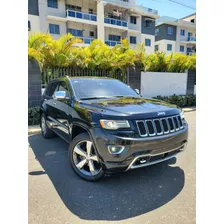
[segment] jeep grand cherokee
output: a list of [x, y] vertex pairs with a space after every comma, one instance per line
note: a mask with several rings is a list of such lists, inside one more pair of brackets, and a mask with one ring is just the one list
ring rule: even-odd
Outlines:
[[70, 164], [74, 171], [82, 178], [86, 180], [93, 181], [100, 179], [106, 174], [111, 174], [115, 172], [125, 171], [146, 166], [165, 161], [181, 153], [186, 147], [188, 135], [188, 126], [184, 118], [184, 114], [178, 107], [159, 100], [143, 98], [128, 86], [120, 81], [114, 79], [89, 77], [65, 77], [61, 79], [50, 81], [43, 95], [43, 101], [40, 113], [40, 124], [43, 137], [48, 138], [52, 137], [56, 134], [65, 140], [70, 143], [68, 154]]

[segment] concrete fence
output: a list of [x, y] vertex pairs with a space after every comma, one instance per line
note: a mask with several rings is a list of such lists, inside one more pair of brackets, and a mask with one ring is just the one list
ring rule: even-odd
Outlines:
[[163, 96], [180, 95], [186, 95], [187, 89], [187, 83], [188, 73], [173, 73], [153, 72], [141, 72], [141, 95], [145, 97], [155, 97], [159, 95]]

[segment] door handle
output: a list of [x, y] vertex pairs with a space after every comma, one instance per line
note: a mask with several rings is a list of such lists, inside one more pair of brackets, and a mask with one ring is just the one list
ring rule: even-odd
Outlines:
[[56, 102], [53, 102], [53, 105], [56, 105]]

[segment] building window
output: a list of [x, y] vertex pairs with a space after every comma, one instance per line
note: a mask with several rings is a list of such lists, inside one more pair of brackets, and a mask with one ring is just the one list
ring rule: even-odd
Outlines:
[[145, 46], [151, 46], [151, 39], [145, 39]]
[[180, 35], [183, 36], [185, 36], [185, 30], [181, 29], [180, 31]]
[[158, 45], [155, 45], [155, 51], [158, 51], [159, 49]]
[[118, 41], [118, 43], [121, 39], [121, 36], [117, 35], [113, 35], [109, 34], [109, 40], [112, 41]]
[[172, 45], [171, 44], [167, 44], [167, 51], [172, 51]]
[[145, 27], [147, 28], [151, 28], [153, 23], [153, 21], [148, 19], [146, 19], [145, 22]]
[[191, 23], [194, 23], [195, 21], [195, 19], [193, 19], [192, 18]]
[[159, 32], [159, 28], [156, 28], [155, 31], [155, 36], [158, 36]]
[[83, 37], [83, 31], [81, 30], [68, 28], [67, 31], [67, 32], [72, 34], [73, 36], [78, 37]]
[[93, 9], [90, 9], [89, 7], [89, 14], [93, 14]]
[[92, 31], [90, 31], [90, 37], [94, 37], [94, 32]]
[[136, 37], [134, 36], [130, 36], [130, 43], [132, 44], [136, 44]]
[[66, 11], [67, 9], [71, 10], [81, 12], [81, 8], [82, 9], [80, 6], [70, 5], [71, 4], [66, 4]]
[[29, 20], [28, 23], [28, 31], [31, 31], [31, 24]]
[[49, 24], [49, 30], [51, 34], [60, 34], [59, 25], [53, 24]]
[[167, 33], [169, 34], [167, 35], [172, 35], [173, 33], [173, 27], [168, 27]]
[[180, 46], [180, 52], [184, 52], [184, 46]]
[[54, 8], [58, 8], [58, 0], [50, 0], [46, 1], [48, 2], [48, 7]]
[[135, 16], [130, 16], [130, 23], [135, 24], [137, 23], [137, 20]]
[[187, 53], [193, 52], [192, 51], [192, 49], [188, 47], [187, 49]]

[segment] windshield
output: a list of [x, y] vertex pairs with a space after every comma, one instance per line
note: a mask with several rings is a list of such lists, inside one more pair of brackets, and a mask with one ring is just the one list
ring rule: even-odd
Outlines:
[[70, 79], [77, 97], [80, 99], [96, 98], [123, 97], [139, 97], [139, 95], [133, 90], [125, 84], [120, 81], [111, 79], [88, 78], [79, 78], [75, 79]]

